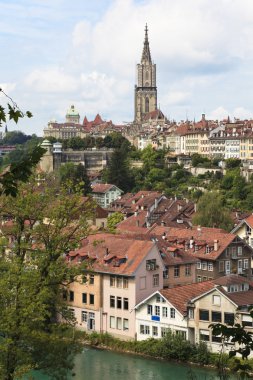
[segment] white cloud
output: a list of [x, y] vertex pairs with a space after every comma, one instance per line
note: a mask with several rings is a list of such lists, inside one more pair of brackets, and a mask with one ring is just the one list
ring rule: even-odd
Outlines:
[[62, 69], [56, 68], [52, 68], [48, 69], [37, 69], [32, 72], [26, 77], [24, 81], [26, 86], [30, 87], [34, 91], [50, 93], [59, 93], [63, 91], [72, 91], [76, 90], [78, 86], [78, 82], [77, 78], [71, 76], [65, 73]]
[[178, 105], [186, 103], [184, 102], [188, 100], [189, 100], [191, 94], [189, 93], [191, 92], [177, 91], [171, 91], [163, 97], [162, 102], [163, 104], [168, 105]]

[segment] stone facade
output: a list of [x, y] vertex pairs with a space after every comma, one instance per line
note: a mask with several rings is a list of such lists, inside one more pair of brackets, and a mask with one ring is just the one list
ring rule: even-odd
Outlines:
[[145, 37], [143, 50], [142, 54], [141, 63], [137, 65], [137, 84], [135, 87], [135, 122], [142, 122], [144, 115], [145, 115], [153, 111], [157, 110], [157, 98], [156, 75], [156, 65], [152, 63], [150, 51], [149, 47], [148, 34], [148, 29], [146, 24], [145, 33]]

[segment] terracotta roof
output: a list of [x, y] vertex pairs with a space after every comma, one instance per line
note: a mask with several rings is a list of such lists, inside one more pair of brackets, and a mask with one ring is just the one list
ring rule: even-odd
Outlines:
[[253, 227], [253, 215], [252, 214], [246, 218], [245, 221], [252, 229]]
[[103, 233], [101, 234], [97, 234], [91, 235], [82, 241], [82, 246], [74, 251], [71, 251], [68, 256], [74, 256], [74, 258], [71, 262], [78, 262], [78, 257], [85, 257], [88, 261], [93, 260], [92, 269], [98, 272], [107, 273], [112, 273], [130, 276], [134, 275], [138, 267], [145, 258], [154, 245], [153, 241], [136, 239], [133, 237], [121, 236]]
[[116, 187], [115, 185], [111, 184], [97, 183], [99, 184], [94, 184], [92, 187], [92, 193], [105, 193], [111, 189], [112, 187]]
[[239, 306], [253, 305], [253, 290], [248, 290], [250, 291], [245, 291], [230, 293], [226, 293], [227, 296], [234, 302]]
[[185, 315], [187, 311], [187, 307], [188, 301], [210, 290], [214, 287], [213, 281], [207, 281], [203, 282], [186, 285], [178, 286], [176, 288], [164, 289], [160, 290], [160, 293], [183, 315]]
[[[235, 234], [229, 233], [221, 229], [203, 227], [199, 228], [193, 227], [191, 229], [187, 229], [173, 228], [154, 225], [150, 230], [150, 235], [156, 236], [165, 236], [165, 239], [178, 245], [178, 240], [180, 240], [180, 244], [189, 244], [191, 239], [193, 241], [192, 248], [188, 246], [187, 252], [192, 254], [196, 257], [200, 259], [212, 260], [216, 260], [229, 245], [237, 237]], [[214, 243], [215, 239], [217, 242], [217, 250], [214, 249]], [[210, 251], [208, 254], [206, 251], [206, 246], [210, 247]]]
[[250, 280], [243, 276], [236, 274], [231, 274], [228, 276], [223, 276], [218, 278], [214, 280], [217, 285], [227, 286], [232, 285], [241, 284], [245, 283], [252, 284], [252, 283]]

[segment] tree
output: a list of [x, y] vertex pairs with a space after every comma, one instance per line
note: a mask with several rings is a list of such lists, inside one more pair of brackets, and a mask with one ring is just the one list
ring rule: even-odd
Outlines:
[[229, 169], [233, 169], [239, 167], [241, 164], [241, 160], [236, 158], [230, 158], [226, 160], [226, 168]]
[[65, 185], [68, 186], [70, 192], [71, 192], [75, 191], [76, 187], [76, 185], [80, 185], [82, 189], [83, 195], [86, 195], [91, 192], [90, 183], [85, 167], [81, 164], [76, 165], [73, 163], [69, 162], [61, 166], [59, 170], [60, 182]]
[[68, 324], [73, 325], [74, 319], [64, 303], [62, 296], [63, 290], [80, 273], [81, 267], [70, 266], [66, 262], [64, 254], [77, 246], [81, 238], [87, 235], [88, 229], [87, 219], [90, 213], [88, 202], [84, 203], [82, 198], [78, 193], [70, 194], [64, 187], [60, 188], [47, 179], [40, 189], [35, 179], [31, 178], [27, 184], [21, 184], [16, 198], [3, 195], [0, 199], [1, 240], [0, 265], [0, 379], [11, 380], [20, 378], [32, 369], [40, 369], [49, 374], [50, 378], [62, 380], [67, 378], [67, 374], [73, 365], [73, 354], [77, 352], [78, 346], [75, 340], [62, 338], [59, 334], [60, 327], [56, 322], [58, 316], [62, 315]]
[[117, 224], [121, 222], [124, 218], [123, 214], [119, 212], [116, 212], [108, 216], [107, 221], [107, 225], [109, 232], [115, 232], [116, 226]]
[[30, 135], [25, 135], [23, 132], [19, 131], [10, 131], [12, 132], [7, 132], [4, 138], [3, 139], [3, 144], [6, 145], [14, 145], [23, 144], [28, 141], [32, 138]]
[[193, 219], [193, 223], [196, 225], [201, 225], [207, 227], [212, 227], [221, 228], [230, 231], [233, 226], [233, 222], [231, 218], [227, 209], [225, 208], [223, 200], [219, 193], [215, 192], [207, 192], [202, 195], [199, 200], [197, 204], [197, 212]]
[[[18, 181], [27, 181], [32, 172], [33, 167], [37, 165], [45, 151], [44, 149], [39, 146], [36, 146], [23, 157], [20, 161], [12, 163], [0, 173], [0, 187], [1, 185], [0, 194], [16, 196], [18, 189]], [[17, 104], [0, 88], [0, 92], [8, 99], [7, 108], [0, 104], [0, 127], [7, 122], [7, 119], [12, 120], [16, 123], [18, 123], [19, 119], [26, 117], [31, 118], [33, 114], [29, 111], [24, 112], [20, 110]]]
[[103, 176], [103, 180], [108, 183], [114, 184], [115, 185], [125, 192], [131, 190], [133, 183], [133, 179], [130, 173], [129, 163], [128, 161], [126, 152], [122, 151], [122, 150], [117, 148], [114, 151], [109, 162], [108, 168], [104, 171]]

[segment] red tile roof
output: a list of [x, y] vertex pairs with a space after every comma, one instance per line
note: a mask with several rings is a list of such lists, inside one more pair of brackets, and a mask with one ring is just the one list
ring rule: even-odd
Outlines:
[[[155, 226], [150, 229], [150, 235], [156, 236], [164, 236], [170, 242], [172, 242], [177, 245], [178, 243], [185, 245], [186, 242], [189, 246], [190, 239], [193, 241], [192, 248], [188, 246], [187, 252], [192, 254], [196, 257], [200, 259], [212, 260], [216, 260], [229, 245], [237, 237], [235, 234], [229, 233], [221, 229], [204, 227], [198, 228], [194, 227], [190, 229], [170, 228], [171, 227]], [[206, 254], [206, 246], [209, 246], [210, 252]], [[215, 250], [214, 245], [215, 239], [217, 242], [217, 250]]]
[[82, 241], [82, 247], [70, 252], [69, 256], [74, 258], [73, 262], [78, 262], [78, 257], [85, 257], [88, 259], [93, 261], [91, 268], [97, 272], [108, 273], [112, 273], [130, 276], [135, 274], [135, 272], [148, 253], [154, 245], [154, 242], [147, 240], [141, 240], [130, 237], [102, 233], [104, 234], [99, 234], [91, 235]]
[[203, 282], [186, 285], [178, 286], [174, 288], [160, 290], [160, 293], [183, 315], [185, 315], [187, 311], [187, 305], [190, 300], [210, 290], [214, 287], [214, 285], [213, 281], [207, 281]]
[[92, 186], [92, 193], [105, 193], [111, 189], [111, 188], [116, 187], [115, 185], [111, 184], [97, 183]]

